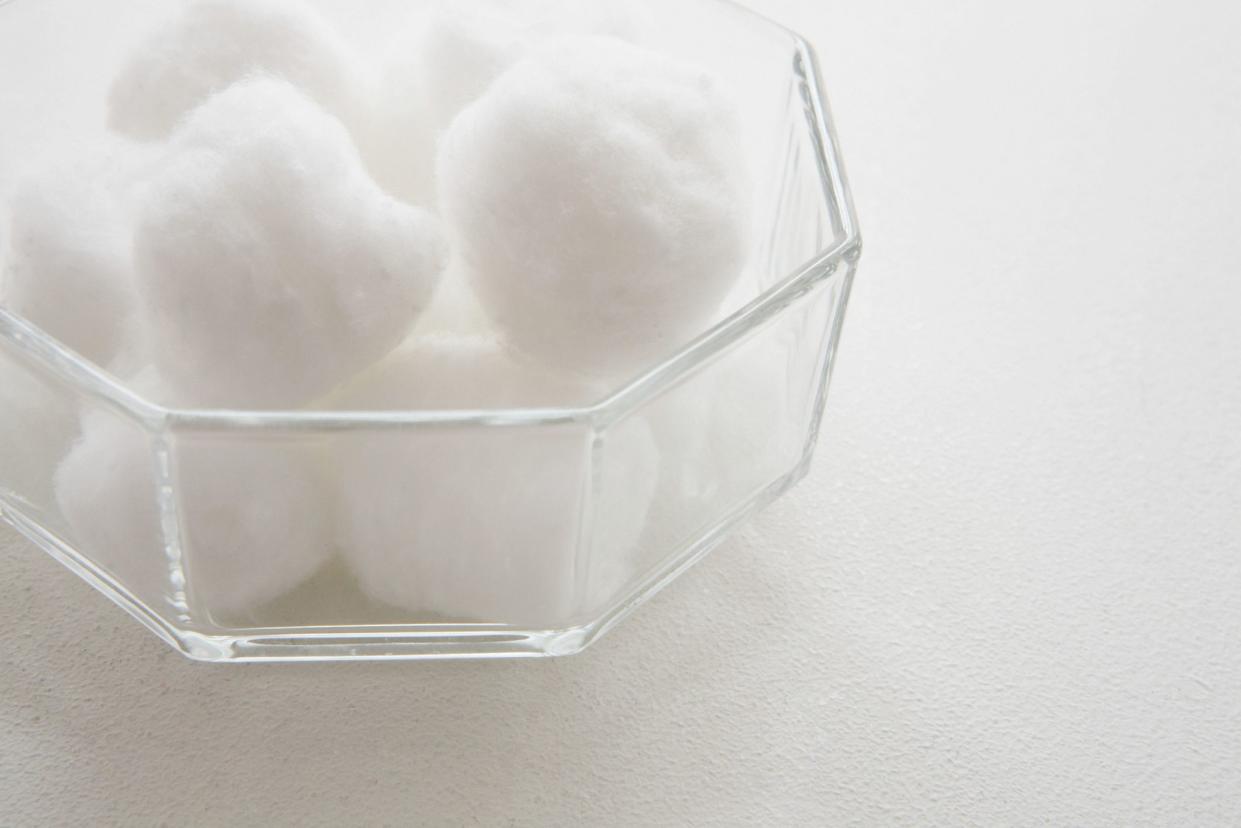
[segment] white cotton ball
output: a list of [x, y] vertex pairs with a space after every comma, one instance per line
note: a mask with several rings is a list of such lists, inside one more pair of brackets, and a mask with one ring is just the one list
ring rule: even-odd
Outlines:
[[133, 160], [120, 153], [111, 153], [30, 175], [20, 182], [9, 209], [10, 225], [1, 303], [88, 359], [105, 366], [127, 346], [134, 333], [135, 304], [127, 175]]
[[[327, 562], [331, 555], [330, 507], [321, 478], [320, 459], [313, 449], [279, 438], [231, 433], [215, 435], [177, 435], [168, 442], [172, 493], [180, 518], [183, 569], [193, 611], [223, 621], [239, 618], [297, 587]], [[81, 436], [56, 473], [56, 498], [80, 549], [145, 602], [159, 604], [172, 599], [174, 590], [170, 557], [164, 551], [158, 482], [161, 465], [155, 440], [137, 424], [111, 411], [93, 410], [83, 416]], [[149, 375], [137, 388], [148, 396], [167, 400], [170, 395], [150, 383]]]
[[564, 38], [513, 67], [455, 121], [441, 143], [439, 178], [445, 215], [483, 305], [513, 344], [555, 368], [579, 371], [600, 378], [626, 378], [703, 333], [738, 276], [745, 259], [749, 191], [736, 114], [717, 78], [692, 65], [610, 38]]
[[435, 163], [438, 137], [466, 107], [479, 98], [501, 74], [548, 36], [572, 33], [635, 36], [641, 27], [629, 3], [612, 0], [584, 3], [573, 0], [442, 0], [415, 18], [395, 40], [381, 64], [370, 134], [364, 142], [364, 154], [376, 179], [391, 193], [412, 203], [428, 203], [436, 198]]
[[[579, 589], [578, 546], [592, 467], [590, 435], [582, 428], [563, 426], [450, 429], [414, 429], [379, 432], [339, 441], [340, 547], [365, 593], [377, 601], [428, 616], [536, 627], [562, 626], [597, 600]], [[554, 376], [512, 357], [496, 342], [487, 338], [434, 337], [401, 351], [331, 401], [335, 408], [372, 410], [567, 406], [594, 400], [595, 390]], [[610, 492], [622, 492], [596, 520], [610, 534], [608, 546], [615, 559], [630, 551], [642, 532], [658, 475], [658, 455], [648, 430], [627, 427], [600, 470]], [[610, 589], [628, 573], [615, 563], [588, 580], [592, 589]]]
[[367, 175], [343, 128], [292, 87], [280, 81], [261, 79], [239, 83], [198, 109], [178, 132], [140, 205], [135, 241], [137, 276], [154, 362], [173, 387], [218, 407], [295, 407], [311, 400], [378, 360], [401, 341], [430, 299], [447, 255], [437, 221], [426, 211], [403, 204], [383, 193]]
[[66, 453], [76, 434], [77, 426], [73, 403], [67, 395], [56, 391], [55, 381], [47, 382], [37, 374], [37, 370], [18, 363], [14, 357], [0, 347], [0, 491], [25, 503], [38, 511], [50, 513], [53, 501], [51, 480], [57, 464]]
[[260, 74], [279, 76], [303, 90], [327, 110], [351, 125], [364, 107], [364, 81], [355, 59], [325, 21], [303, 5], [279, 0], [198, 0], [138, 45], [113, 82], [109, 95], [109, 124], [115, 131], [140, 140], [157, 140], [168, 136], [183, 117], [211, 96], [242, 80]]

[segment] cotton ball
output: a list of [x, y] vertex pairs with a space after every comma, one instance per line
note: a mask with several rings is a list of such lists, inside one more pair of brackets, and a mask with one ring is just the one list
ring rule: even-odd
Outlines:
[[[181, 519], [184, 572], [193, 610], [218, 619], [243, 618], [258, 607], [294, 589], [326, 563], [331, 555], [330, 508], [320, 476], [320, 459], [311, 448], [275, 437], [233, 435], [175, 435], [169, 442], [172, 494]], [[156, 440], [136, 423], [109, 411], [93, 410], [83, 415], [81, 436], [56, 473], [56, 498], [80, 548], [144, 602], [158, 604], [173, 598], [172, 570], [161, 532], [159, 469]], [[151, 382], [150, 372], [136, 387], [149, 398], [168, 399], [172, 396]]]
[[300, 4], [278, 0], [198, 0], [138, 45], [112, 84], [108, 100], [109, 127], [132, 138], [149, 141], [167, 137], [182, 118], [214, 94], [245, 78], [260, 74], [276, 75], [299, 87], [329, 111], [351, 125], [362, 110], [365, 82], [356, 60], [325, 21]]
[[155, 481], [156, 461], [149, 439], [138, 425], [110, 412], [93, 411], [83, 416], [80, 435], [55, 473], [56, 502], [70, 529], [70, 537], [80, 552], [127, 588], [139, 600], [156, 608], [171, 595], [169, 563], [163, 552]]
[[119, 354], [134, 334], [133, 316], [136, 303], [133, 284], [129, 206], [127, 200], [129, 157], [119, 153], [110, 153], [32, 174], [20, 182], [12, 199], [2, 302], [11, 312], [20, 315], [89, 360], [105, 366]]
[[176, 390], [193, 393], [212, 405], [241, 408], [297, 406], [314, 399], [382, 357], [402, 340], [430, 299], [447, 255], [438, 224], [430, 214], [387, 197], [367, 175], [343, 128], [292, 87], [278, 80], [258, 79], [236, 85], [195, 111], [179, 132], [140, 205], [135, 243], [138, 282], [155, 364]]
[[635, 36], [640, 26], [629, 4], [613, 0], [584, 3], [571, 0], [526, 0], [514, 3], [497, 0], [453, 0], [436, 3], [405, 27], [381, 62], [380, 80], [374, 98], [373, 123], [363, 152], [376, 179], [391, 193], [412, 203], [426, 203], [436, 199], [435, 164], [438, 137], [463, 109], [483, 95], [495, 79], [532, 49], [540, 40], [554, 34], [587, 33]]
[[[579, 589], [578, 545], [591, 471], [591, 438], [582, 428], [555, 426], [405, 429], [342, 439], [339, 458], [340, 547], [366, 593], [379, 602], [429, 616], [543, 628], [562, 626], [596, 600]], [[510, 355], [492, 339], [472, 337], [433, 337], [395, 355], [332, 401], [335, 408], [371, 410], [566, 406], [592, 401], [596, 390], [551, 375]], [[641, 534], [658, 475], [658, 455], [648, 429], [626, 429], [600, 472], [609, 491], [623, 492], [597, 520], [611, 535], [608, 548], [617, 556], [629, 551]], [[614, 564], [607, 578], [591, 578], [592, 586], [605, 590], [627, 574]]]
[[77, 425], [73, 405], [65, 394], [56, 392], [53, 385], [39, 377], [36, 369], [20, 364], [0, 347], [0, 491], [42, 512], [50, 512], [53, 501], [51, 481], [56, 465], [66, 453], [76, 434]]
[[738, 276], [744, 258], [749, 194], [736, 114], [717, 78], [692, 65], [610, 38], [564, 38], [513, 67], [456, 120], [442, 141], [439, 171], [445, 215], [483, 305], [514, 345], [554, 367], [610, 379], [623, 378], [671, 353], [703, 331]]

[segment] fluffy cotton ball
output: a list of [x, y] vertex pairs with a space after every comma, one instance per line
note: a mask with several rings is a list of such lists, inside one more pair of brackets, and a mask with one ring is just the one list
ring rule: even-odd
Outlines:
[[[331, 557], [329, 511], [316, 453], [308, 447], [272, 437], [180, 435], [170, 440], [171, 488], [181, 520], [184, 571], [193, 610], [224, 620], [242, 618], [259, 606], [286, 593], [315, 573]], [[56, 498], [80, 548], [145, 602], [164, 603], [173, 596], [171, 566], [163, 545], [157, 483], [160, 467], [154, 441], [138, 425], [111, 411], [92, 411], [83, 416], [81, 436], [56, 473]], [[140, 390], [152, 398], [170, 398], [148, 380]]]
[[278, 0], [198, 0], [138, 45], [112, 84], [109, 96], [109, 125], [118, 132], [140, 140], [155, 140], [166, 137], [184, 116], [214, 94], [243, 79], [259, 74], [276, 75], [294, 84], [347, 123], [354, 123], [363, 107], [364, 82], [356, 60], [324, 21], [300, 4]]
[[[536, 627], [558, 626], [596, 600], [578, 590], [580, 521], [591, 473], [599, 474], [609, 495], [604, 513], [594, 515], [600, 531], [607, 532], [608, 569], [590, 573], [593, 590], [613, 589], [629, 573], [619, 561], [639, 539], [656, 484], [659, 457], [649, 431], [642, 427], [624, 429], [600, 468], [592, 470], [590, 436], [576, 427], [557, 426], [524, 428], [412, 429], [377, 433], [341, 441], [339, 460], [340, 546], [365, 592], [377, 601], [425, 615]], [[563, 380], [513, 358], [493, 340], [437, 336], [395, 355], [332, 401], [336, 408], [371, 410], [564, 406], [594, 400], [594, 389]]]
[[128, 172], [133, 160], [122, 153], [112, 153], [30, 175], [20, 182], [11, 203], [7, 260], [1, 297], [4, 306], [36, 325], [88, 359], [105, 366], [127, 345], [133, 334], [133, 316], [136, 303], [133, 286]]
[[260, 79], [240, 83], [208, 102], [185, 121], [140, 205], [135, 243], [138, 282], [155, 363], [174, 387], [222, 407], [279, 407], [303, 405], [374, 362], [399, 343], [430, 299], [447, 254], [436, 220], [424, 211], [401, 203], [382, 192], [367, 175], [344, 129], [294, 88], [280, 81]]
[[0, 347], [0, 491], [24, 502], [38, 511], [50, 512], [53, 501], [51, 479], [57, 464], [67, 451], [75, 436], [77, 427], [72, 402], [63, 394], [58, 394], [52, 385], [40, 380], [33, 371], [19, 364]]
[[698, 67], [610, 38], [564, 38], [513, 67], [456, 120], [441, 144], [439, 175], [444, 211], [483, 304], [514, 345], [553, 366], [603, 377], [624, 377], [686, 343], [704, 328], [735, 281], [744, 259], [748, 190], [735, 112], [718, 80]]
[[435, 157], [438, 137], [464, 108], [482, 96], [495, 79], [549, 35], [573, 33], [635, 37], [641, 26], [630, 4], [616, 0], [596, 0], [586, 3], [575, 0], [449, 0], [434, 4], [399, 35], [382, 63], [380, 78], [374, 98], [373, 125], [364, 144], [367, 161], [378, 181], [391, 193], [416, 204], [435, 199]]
[[139, 426], [109, 412], [92, 412], [83, 418], [80, 436], [57, 470], [55, 480], [56, 500], [79, 550], [128, 588], [139, 600], [157, 605], [171, 593], [169, 564], [164, 554], [159, 527], [155, 460], [149, 439]]

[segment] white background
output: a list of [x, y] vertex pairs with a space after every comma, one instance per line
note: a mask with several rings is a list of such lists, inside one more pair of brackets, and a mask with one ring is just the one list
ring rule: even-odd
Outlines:
[[582, 825], [1076, 824], [1214, 825], [1241, 822], [1241, 558], [1241, 18], [1231, 2], [950, 3], [753, 0], [752, 5], [805, 32], [819, 45], [868, 244], [815, 471], [806, 483], [586, 655], [565, 661], [490, 664], [216, 667], [189, 664], [9, 530], [0, 531], [0, 823]]

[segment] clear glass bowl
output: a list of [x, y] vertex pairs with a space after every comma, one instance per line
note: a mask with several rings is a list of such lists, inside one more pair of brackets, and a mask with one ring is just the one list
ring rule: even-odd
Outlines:
[[[757, 187], [750, 256], [740, 287], [713, 328], [589, 406], [545, 409], [397, 412], [176, 410], [154, 404], [24, 320], [0, 309], [0, 516], [183, 654], [204, 661], [356, 660], [567, 655], [584, 649], [805, 475], [811, 460], [861, 241], [812, 49], [796, 35], [739, 6], [718, 0], [671, 0], [650, 7], [667, 45], [711, 66], [732, 83], [743, 104]], [[101, 136], [106, 70], [163, 0], [120, 0], [86, 5], [68, 0], [0, 3], [0, 160], [0, 193], [19, 163]], [[58, 503], [57, 462], [73, 449], [84, 419], [113, 430], [136, 448], [127, 462], [99, 469], [92, 496], [142, 502], [127, 535], [76, 528]], [[406, 543], [316, 551], [311, 572], [299, 544], [318, 541], [347, 519], [360, 546], [370, 526], [410, 526]], [[322, 0], [323, 10], [347, 27], [380, 20], [383, 2], [362, 22], [349, 0]], [[358, 458], [382, 458], [382, 475], [347, 487], [341, 470]], [[244, 500], [243, 518], [265, 530], [254, 534], [214, 509], [221, 493]], [[283, 568], [294, 586], [272, 595], [245, 573]], [[268, 537], [261, 547], [230, 547], [230, 538]], [[298, 501], [288, 491], [313, 486], [316, 496]], [[245, 582], [250, 601], [238, 601], [235, 586]]]

